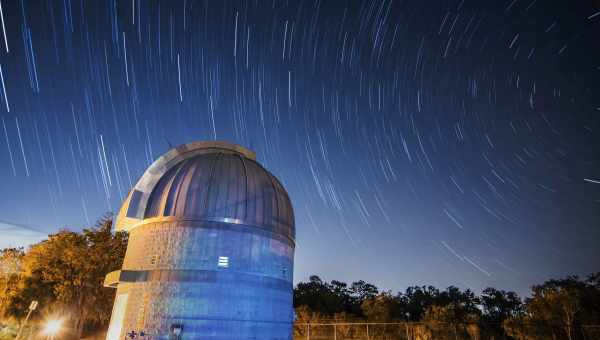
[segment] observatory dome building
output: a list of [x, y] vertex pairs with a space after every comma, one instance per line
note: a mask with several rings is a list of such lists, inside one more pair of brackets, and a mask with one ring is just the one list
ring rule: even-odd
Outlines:
[[280, 182], [256, 161], [254, 153], [240, 146], [223, 142], [195, 142], [172, 149], [153, 163], [134, 186], [125, 200], [116, 221], [116, 230], [129, 232], [129, 242], [122, 269], [107, 275], [104, 285], [117, 288], [107, 340], [123, 339], [129, 334], [144, 339], [244, 339], [287, 340], [292, 338], [293, 309], [292, 304], [292, 283], [295, 234], [294, 214], [289, 197]]

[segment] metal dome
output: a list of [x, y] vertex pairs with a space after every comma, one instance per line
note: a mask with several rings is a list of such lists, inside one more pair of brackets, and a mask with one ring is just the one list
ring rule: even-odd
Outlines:
[[280, 182], [269, 172], [254, 160], [256, 154], [240, 146], [223, 142], [195, 142], [180, 146], [168, 152], [157, 160], [143, 175], [127, 197], [119, 214], [116, 225], [117, 230], [130, 230], [148, 219], [169, 217], [179, 220], [214, 222], [252, 226], [284, 236], [294, 243], [295, 231], [293, 210], [289, 197]]

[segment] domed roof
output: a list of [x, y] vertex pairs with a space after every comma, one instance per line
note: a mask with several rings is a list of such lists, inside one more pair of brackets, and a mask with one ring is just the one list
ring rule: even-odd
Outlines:
[[295, 230], [293, 210], [289, 197], [280, 182], [269, 172], [254, 160], [254, 153], [237, 145], [221, 142], [197, 142], [178, 147], [170, 151], [156, 161], [140, 179], [125, 201], [118, 216], [116, 229], [121, 230], [130, 230], [145, 219], [161, 217], [172, 217], [177, 219], [239, 224], [265, 229], [295, 240]]

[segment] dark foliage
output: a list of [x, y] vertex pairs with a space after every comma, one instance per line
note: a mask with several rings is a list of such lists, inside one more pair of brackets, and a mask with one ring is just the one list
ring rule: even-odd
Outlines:
[[551, 337], [556, 336], [567, 339], [576, 339], [571, 335], [584, 326], [600, 323], [600, 273], [596, 273], [583, 280], [573, 276], [562, 279], [553, 279], [532, 287], [532, 296], [524, 301], [515, 293], [488, 287], [478, 296], [470, 290], [462, 290], [453, 286], [440, 290], [432, 286], [412, 286], [394, 295], [389, 292], [380, 292], [376, 286], [360, 280], [349, 285], [335, 280], [328, 283], [315, 276], [311, 276], [309, 281], [299, 283], [294, 290], [294, 307], [304, 315], [312, 314], [311, 323], [317, 315], [323, 319], [340, 320], [340, 314], [345, 320], [358, 319], [373, 321], [405, 321], [433, 323], [477, 324], [482, 334], [509, 335], [525, 339], [535, 339], [538, 335]]

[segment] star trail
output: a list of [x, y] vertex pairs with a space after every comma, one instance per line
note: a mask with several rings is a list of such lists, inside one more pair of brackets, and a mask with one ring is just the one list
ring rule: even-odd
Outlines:
[[165, 1], [1, 0], [0, 5], [2, 32], [0, 47], [1, 106], [0, 171], [0, 231], [5, 245], [25, 245], [29, 239], [64, 228], [79, 229], [91, 225], [106, 212], [116, 212], [128, 191], [154, 159], [174, 146], [197, 140], [227, 140], [255, 150], [259, 161], [283, 182], [293, 201], [298, 229], [295, 280], [305, 280], [310, 274], [346, 281], [363, 279], [395, 291], [412, 284], [453, 285], [478, 291], [489, 285], [526, 294], [530, 285], [554, 277], [598, 271], [600, 249], [600, 3], [592, 1], [371, 1]]

